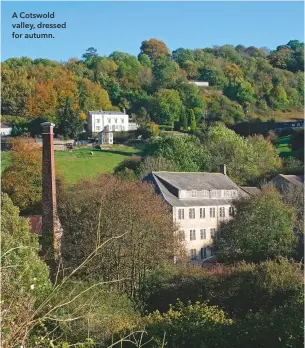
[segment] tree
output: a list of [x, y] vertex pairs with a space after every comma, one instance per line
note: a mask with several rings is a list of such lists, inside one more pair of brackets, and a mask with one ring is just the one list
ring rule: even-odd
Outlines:
[[189, 110], [189, 120], [190, 130], [193, 132], [195, 132], [197, 128], [197, 126], [195, 116], [193, 110], [191, 110], [193, 109]]
[[169, 56], [170, 54], [169, 50], [165, 43], [163, 41], [153, 38], [147, 41], [143, 41], [140, 50], [141, 48], [141, 53], [144, 53], [149, 56], [150, 59], [152, 60], [158, 57], [165, 56]]
[[1, 233], [2, 237], [1, 246], [1, 295], [2, 299], [1, 306], [2, 319], [1, 328], [2, 332], [1, 337], [1, 342], [4, 347], [14, 347], [27, 342], [29, 334], [34, 325], [35, 312], [39, 306], [51, 291], [52, 287], [49, 278], [49, 273], [47, 265], [38, 257], [38, 243], [37, 236], [30, 232], [28, 221], [19, 216], [19, 209], [12, 202], [6, 193], [1, 195]]
[[142, 65], [146, 67], [151, 68], [152, 64], [150, 59], [148, 55], [144, 53], [140, 53], [138, 57], [138, 59]]
[[184, 80], [184, 77], [177, 63], [175, 63], [171, 58], [167, 57], [159, 57], [155, 59], [152, 69], [153, 77], [153, 83], [156, 89], [161, 88], [174, 88], [179, 80]]
[[154, 171], [170, 171], [172, 172], [179, 171], [178, 166], [172, 161], [162, 157], [161, 156], [157, 157], [147, 156], [142, 160], [139, 166], [136, 170], [138, 177], [141, 179], [148, 174]]
[[[172, 221], [172, 217], [165, 204], [160, 197], [155, 195], [153, 188], [148, 184], [121, 180], [109, 175], [102, 175], [98, 179], [80, 183], [74, 186], [73, 190], [67, 190], [59, 198], [58, 211], [65, 233], [62, 241], [63, 259], [64, 267], [68, 270], [83, 262], [93, 252], [95, 256], [75, 275], [83, 279], [113, 281], [115, 286], [133, 297], [137, 296], [139, 289], [144, 286], [147, 275], [160, 265], [166, 262], [178, 252], [178, 242], [174, 235], [175, 227]], [[106, 242], [107, 248], [101, 248]]]
[[16, 139], [12, 141], [12, 148], [10, 152], [11, 163], [4, 171], [2, 177], [2, 191], [9, 195], [15, 205], [19, 207], [22, 212], [34, 213], [35, 214], [40, 214], [41, 210], [42, 178], [42, 158], [41, 147], [37, 144]]
[[295, 216], [293, 210], [283, 203], [278, 192], [273, 189], [267, 189], [261, 194], [235, 203], [234, 208], [236, 212], [234, 219], [222, 225], [219, 230], [215, 247], [217, 258], [224, 261], [241, 260], [259, 262], [269, 258], [273, 259], [278, 256], [291, 256], [296, 246], [296, 237], [293, 231]]
[[72, 106], [71, 99], [67, 97], [64, 109], [59, 111], [59, 122], [58, 129], [59, 133], [65, 137], [70, 138], [76, 138], [82, 129], [82, 122], [79, 117], [78, 112], [75, 111]]
[[176, 90], [166, 89], [159, 89], [153, 96], [151, 102], [151, 113], [152, 118], [156, 123], [161, 124], [169, 125], [173, 126], [174, 122], [179, 120], [182, 106], [182, 103], [180, 99], [179, 94]]
[[148, 155], [157, 157], [159, 156], [163, 157], [177, 165], [180, 171], [196, 171], [207, 170], [210, 160], [209, 156], [210, 154], [204, 151], [200, 144], [199, 139], [194, 136], [162, 136], [152, 140], [148, 147], [147, 152]]

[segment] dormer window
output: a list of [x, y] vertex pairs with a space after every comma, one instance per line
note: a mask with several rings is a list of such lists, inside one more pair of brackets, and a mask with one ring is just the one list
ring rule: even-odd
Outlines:
[[193, 197], [197, 197], [197, 191], [196, 190], [192, 190], [191, 193], [192, 198]]

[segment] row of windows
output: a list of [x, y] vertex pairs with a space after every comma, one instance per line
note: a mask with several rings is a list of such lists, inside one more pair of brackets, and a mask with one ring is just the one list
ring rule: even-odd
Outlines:
[[[207, 257], [207, 249], [210, 249], [211, 255], [212, 257], [214, 253], [213, 250], [207, 247], [205, 247], [200, 249], [200, 259], [206, 259]], [[196, 260], [197, 258], [197, 250], [195, 249], [191, 249], [190, 251], [191, 255], [191, 259], [193, 260]]]
[[[189, 231], [190, 241], [192, 241], [196, 240], [196, 231], [197, 230], [193, 229]], [[206, 229], [200, 229], [200, 239], [202, 240], [206, 240], [207, 238], [207, 236]], [[180, 233], [179, 234], [180, 240], [185, 240], [185, 232], [186, 231], [182, 230], [178, 232]], [[215, 237], [216, 233], [216, 228], [210, 228], [210, 235], [212, 238]]]
[[[189, 219], [196, 219], [195, 208], [189, 208]], [[179, 220], [183, 220], [185, 218], [184, 209], [178, 209], [178, 218]], [[209, 215], [211, 218], [215, 218], [216, 216], [216, 209], [215, 207], [209, 209]], [[200, 219], [204, 219], [206, 216], [206, 209], [204, 208], [200, 208]], [[225, 211], [225, 207], [220, 207], [219, 210], [219, 216], [221, 217], [225, 217], [226, 215]], [[229, 207], [229, 216], [233, 216], [233, 211], [234, 213], [233, 207]]]
[[204, 190], [200, 191], [196, 190], [188, 191], [181, 190], [183, 191], [180, 191], [181, 198], [236, 198], [237, 196], [237, 191], [235, 190]]
[[[123, 130], [125, 129], [124, 126], [112, 125], [112, 126], [109, 126], [109, 130], [111, 131], [111, 127], [112, 127], [112, 129], [113, 131], [118, 130]], [[102, 128], [100, 126], [96, 126], [96, 131], [98, 131]]]
[[[101, 120], [97, 118], [96, 121], [96, 123], [100, 123]], [[114, 119], [115, 123], [118, 123], [118, 119], [116, 118]], [[110, 118], [107, 119], [109, 124], [110, 122], [111, 124], [111, 119]], [[121, 123], [124, 123], [124, 119], [121, 119]]]

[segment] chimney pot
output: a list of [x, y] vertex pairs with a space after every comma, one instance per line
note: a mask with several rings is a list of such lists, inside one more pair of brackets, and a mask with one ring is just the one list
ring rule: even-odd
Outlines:
[[226, 166], [227, 165], [223, 164], [221, 165], [220, 166], [220, 173], [225, 174], [223, 175], [227, 175], [226, 170]]

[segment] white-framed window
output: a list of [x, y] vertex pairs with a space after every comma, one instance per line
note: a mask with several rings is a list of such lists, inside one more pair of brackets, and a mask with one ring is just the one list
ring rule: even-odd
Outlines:
[[190, 241], [195, 240], [196, 240], [196, 230], [190, 230]]
[[206, 259], [207, 257], [207, 253], [206, 249], [208, 248], [205, 247], [203, 248], [201, 248], [200, 253], [201, 259]]
[[178, 218], [179, 220], [183, 220], [184, 218], [184, 209], [178, 209]]
[[219, 216], [221, 217], [225, 217], [225, 207], [220, 207], [219, 210]]
[[100, 119], [96, 119], [96, 123], [100, 123]]
[[121, 119], [121, 123], [124, 123], [124, 119]]
[[203, 190], [202, 193], [202, 197], [207, 198], [209, 198], [209, 191], [205, 190]]
[[118, 119], [116, 117], [115, 119], [115, 123], [117, 123]]
[[197, 191], [196, 190], [192, 190], [191, 193], [191, 197], [197, 197]]
[[108, 123], [110, 124], [111, 123], [111, 119], [109, 117], [108, 119]]
[[210, 230], [210, 234], [212, 238], [214, 238], [216, 234], [216, 228], [211, 228]]
[[200, 219], [204, 219], [205, 217], [205, 208], [200, 208]]
[[115, 125], [112, 125], [112, 130], [115, 131]]
[[97, 131], [100, 130], [100, 126], [96, 126], [96, 129]]
[[206, 230], [205, 229], [201, 229], [200, 232], [200, 238], [203, 240], [207, 239], [206, 238]]
[[190, 208], [189, 211], [189, 218], [191, 219], [195, 219], [195, 208]]
[[211, 190], [210, 192], [211, 194], [211, 198], [215, 198], [216, 196], [216, 191], [215, 190]]
[[229, 208], [229, 216], [234, 216], [234, 208], [235, 207], [231, 206]]
[[179, 233], [179, 240], [184, 241], [185, 239], [185, 231], [184, 230], [180, 230]]
[[190, 251], [191, 255], [191, 259], [194, 260], [196, 260], [197, 256], [197, 254], [196, 249], [191, 249]]
[[215, 206], [214, 208], [210, 208], [210, 217], [215, 218], [216, 214], [215, 216]]
[[221, 198], [221, 190], [216, 190], [215, 197], [217, 198]]
[[231, 191], [232, 190], [225, 190], [225, 196], [226, 198], [230, 198], [232, 196]]

